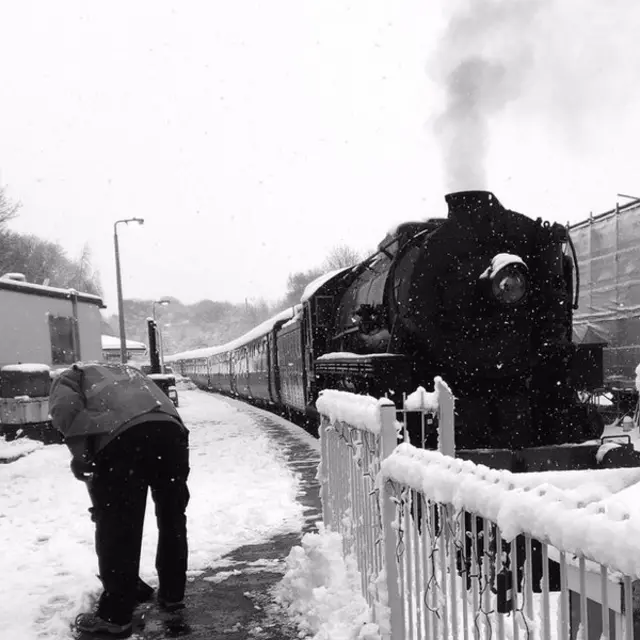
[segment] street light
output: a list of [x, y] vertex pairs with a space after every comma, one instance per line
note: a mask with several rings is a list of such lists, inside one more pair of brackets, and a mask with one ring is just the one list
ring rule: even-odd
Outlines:
[[124, 308], [123, 301], [121, 275], [117, 229], [118, 224], [123, 223], [136, 222], [142, 225], [145, 219], [139, 218], [120, 219], [114, 223], [114, 244], [116, 268], [118, 306], [119, 320], [120, 344], [121, 361], [124, 365], [127, 360], [127, 354], [125, 328]]
[[157, 304], [162, 305], [160, 306], [165, 306], [170, 305], [171, 301], [167, 299], [159, 299], [161, 300], [157, 300], [153, 301], [152, 305], [152, 309], [153, 319], [155, 322], [156, 318], [156, 313], [155, 308]]
[[156, 305], [167, 306], [172, 302], [167, 299], [161, 299], [152, 302], [152, 312], [154, 323], [155, 328], [157, 332], [159, 340], [160, 352], [160, 361], [161, 373], [164, 373], [165, 368], [164, 365], [164, 353], [163, 340], [161, 328], [156, 321]]

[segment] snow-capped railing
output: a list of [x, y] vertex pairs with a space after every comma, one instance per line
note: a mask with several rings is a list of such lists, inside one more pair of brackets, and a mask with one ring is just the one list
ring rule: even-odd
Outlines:
[[[396, 525], [396, 504], [390, 495], [382, 498], [377, 480], [380, 476], [381, 464], [395, 449], [403, 424], [396, 420], [396, 407], [391, 401], [334, 390], [323, 390], [317, 402], [317, 408], [320, 413], [321, 462], [318, 471], [321, 488], [324, 525], [342, 535], [345, 556], [354, 556], [360, 573], [362, 594], [368, 602], [384, 638], [401, 638], [403, 616], [397, 561], [397, 542], [394, 529]], [[437, 413], [439, 418], [439, 443], [442, 449], [453, 454], [453, 395], [440, 378], [436, 378], [434, 392], [428, 393], [421, 388], [405, 402], [407, 410], [422, 410]]]
[[345, 557], [355, 557], [361, 579], [361, 590], [373, 613], [374, 620], [381, 628], [386, 626], [387, 615], [384, 576], [383, 516], [377, 496], [376, 479], [379, 475], [381, 461], [393, 451], [397, 442], [395, 405], [391, 402], [334, 390], [324, 390], [316, 403], [321, 416], [320, 428], [321, 456], [318, 477], [320, 481], [324, 525], [341, 534]]
[[410, 442], [408, 426], [408, 415], [412, 414], [420, 419], [420, 441], [412, 444], [423, 448], [426, 444], [429, 430], [428, 425], [435, 417], [437, 421], [437, 447], [440, 452], [447, 455], [455, 456], [454, 403], [454, 397], [448, 385], [443, 380], [438, 375], [434, 380], [434, 392], [428, 392], [421, 386], [411, 394], [405, 395], [403, 401], [403, 438], [405, 442]]
[[[385, 640], [496, 638], [567, 639], [634, 638], [633, 617], [638, 615], [640, 599], [640, 524], [626, 506], [640, 498], [640, 469], [550, 472], [523, 474], [498, 471], [434, 451], [418, 449], [406, 443], [395, 446], [403, 427], [391, 402], [337, 391], [324, 391], [317, 405], [322, 416], [321, 435], [322, 456], [319, 470], [325, 525], [342, 534], [345, 554], [355, 557], [362, 580], [362, 591]], [[453, 399], [445, 383], [436, 379], [435, 392], [420, 390], [406, 399], [405, 409], [438, 412], [438, 445], [453, 452]]]
[[396, 638], [522, 638], [563, 639], [575, 638], [581, 626], [584, 639], [633, 638], [633, 599], [640, 573], [640, 547], [629, 538], [639, 525], [613, 501], [612, 491], [640, 482], [640, 469], [620, 469], [617, 473], [592, 471], [602, 481], [585, 484], [586, 472], [553, 473], [521, 474], [495, 470], [402, 443], [380, 465], [385, 494], [396, 506], [395, 530], [398, 546], [397, 560], [404, 632]]

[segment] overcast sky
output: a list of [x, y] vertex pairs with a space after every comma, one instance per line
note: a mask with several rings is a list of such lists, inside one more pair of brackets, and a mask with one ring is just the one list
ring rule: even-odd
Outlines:
[[337, 243], [363, 251], [373, 248], [395, 222], [444, 215], [446, 191], [483, 187], [492, 190], [507, 207], [564, 223], [613, 207], [618, 192], [640, 195], [638, 166], [640, 47], [640, 6], [632, 0], [458, 0], [229, 0], [108, 2], [4, 0], [0, 36], [0, 184], [24, 206], [11, 228], [61, 242], [73, 257], [88, 241], [101, 276], [109, 312], [116, 312], [113, 221], [134, 216], [146, 219], [143, 227], [120, 227], [125, 297], [151, 298], [172, 295], [189, 304], [205, 297], [218, 300], [274, 299], [284, 294], [288, 273], [317, 266]]

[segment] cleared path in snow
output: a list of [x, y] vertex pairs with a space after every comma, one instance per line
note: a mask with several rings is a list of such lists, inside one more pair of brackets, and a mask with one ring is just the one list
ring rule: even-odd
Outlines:
[[261, 542], [243, 545], [222, 557], [215, 565], [190, 581], [187, 587], [188, 608], [183, 619], [163, 621], [154, 608], [147, 611], [145, 628], [138, 635], [147, 640], [160, 640], [170, 636], [165, 635], [167, 628], [186, 633], [189, 640], [292, 640], [300, 638], [299, 630], [272, 603], [271, 590], [280, 580], [285, 569], [285, 559], [292, 547], [300, 544], [303, 533], [316, 530], [314, 524], [322, 517], [316, 473], [319, 459], [319, 442], [298, 427], [274, 415], [229, 399], [221, 400], [249, 415], [277, 448], [298, 481], [298, 503], [304, 512], [304, 526], [299, 530], [282, 531]]
[[[190, 551], [186, 622], [193, 638], [247, 638], [246, 624], [252, 624], [254, 638], [269, 638], [257, 619], [264, 619], [264, 606], [255, 603], [262, 600], [267, 585], [280, 577], [282, 562], [292, 544], [298, 544], [302, 531], [319, 518], [318, 494], [314, 478], [318, 457], [317, 442], [298, 428], [281, 419], [231, 400], [194, 390], [181, 392], [180, 412], [190, 430], [191, 466], [188, 518]], [[100, 588], [93, 545], [93, 526], [88, 515], [89, 500], [84, 486], [68, 470], [69, 454], [64, 445], [48, 445], [0, 467], [0, 570], [0, 628], [10, 637], [25, 639], [69, 639], [69, 623]], [[157, 535], [152, 504], [148, 504], [140, 574], [155, 586], [154, 558]], [[140, 638], [167, 638], [166, 624], [152, 607], [146, 611], [147, 625]], [[245, 595], [229, 612], [221, 606], [228, 591], [254, 592], [254, 600]], [[265, 623], [275, 633], [276, 621]]]

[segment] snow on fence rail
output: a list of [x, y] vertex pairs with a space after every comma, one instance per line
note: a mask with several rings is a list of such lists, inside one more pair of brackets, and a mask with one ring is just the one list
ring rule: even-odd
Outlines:
[[390, 400], [376, 401], [374, 398], [326, 389], [316, 403], [321, 416], [320, 430], [321, 458], [317, 475], [320, 481], [324, 525], [342, 535], [344, 556], [351, 554], [355, 557], [361, 578], [361, 590], [373, 613], [374, 621], [382, 628], [388, 628], [388, 598], [385, 592], [384, 554], [381, 505], [375, 480], [379, 476], [381, 460], [391, 454], [397, 442], [395, 407]]
[[[362, 590], [383, 637], [393, 640], [496, 638], [584, 639], [588, 640], [634, 638], [634, 621], [640, 609], [640, 514], [628, 506], [640, 502], [640, 469], [549, 472], [522, 474], [494, 470], [435, 451], [422, 450], [405, 443], [395, 446], [404, 425], [396, 420], [396, 409], [390, 401], [325, 389], [317, 404], [321, 417], [321, 463], [319, 469], [325, 526], [342, 534], [344, 552], [356, 558]], [[406, 399], [404, 411], [438, 412], [439, 446], [453, 455], [453, 399], [445, 383], [438, 379], [431, 395], [421, 390]]]

